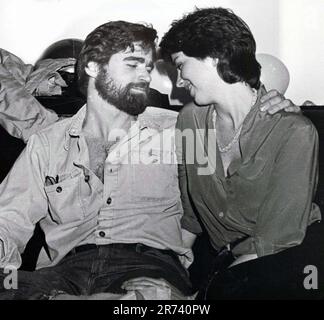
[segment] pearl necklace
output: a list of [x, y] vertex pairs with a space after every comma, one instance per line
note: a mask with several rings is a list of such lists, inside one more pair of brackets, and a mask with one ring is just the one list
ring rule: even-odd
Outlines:
[[240, 125], [240, 126], [237, 130], [232, 140], [226, 145], [222, 147], [218, 142], [218, 146], [219, 150], [221, 153], [225, 153], [227, 152], [233, 147], [234, 143], [236, 143], [240, 135], [242, 127], [242, 125]]
[[[243, 123], [244, 122], [242, 122], [238, 129], [235, 132], [234, 136], [230, 142], [227, 145], [223, 146], [221, 146], [218, 142], [218, 148], [221, 153], [225, 153], [229, 151], [238, 140], [242, 129]], [[251, 108], [256, 102], [258, 97], [257, 92], [256, 90], [253, 90], [253, 94], [251, 104]], [[214, 127], [216, 131], [216, 122], [217, 114], [215, 109], [213, 113], [213, 117]]]

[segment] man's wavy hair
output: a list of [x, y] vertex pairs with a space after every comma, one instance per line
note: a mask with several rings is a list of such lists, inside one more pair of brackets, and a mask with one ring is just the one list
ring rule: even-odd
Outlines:
[[123, 21], [113, 21], [104, 24], [98, 27], [87, 36], [83, 44], [76, 66], [76, 72], [79, 89], [82, 94], [86, 97], [89, 78], [85, 71], [87, 64], [91, 61], [98, 63], [100, 67], [101, 67], [108, 63], [111, 56], [116, 53], [126, 50], [129, 46], [134, 51], [134, 42], [140, 42], [144, 50], [152, 49], [154, 60], [156, 53], [156, 46], [157, 32], [151, 26]]
[[253, 88], [259, 89], [260, 83], [260, 77], [261, 67], [255, 58], [256, 44], [254, 38], [247, 24], [230, 10], [222, 8], [207, 8], [205, 9], [197, 9], [192, 13], [186, 15], [181, 19], [173, 22], [170, 29], [164, 36], [160, 44], [161, 53], [164, 58], [169, 59], [171, 54], [181, 51], [188, 56], [203, 59], [207, 57], [218, 58], [217, 70], [221, 78], [227, 83], [246, 82]]

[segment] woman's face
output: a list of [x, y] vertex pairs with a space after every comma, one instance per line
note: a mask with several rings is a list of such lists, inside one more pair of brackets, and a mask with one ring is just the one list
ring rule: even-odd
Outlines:
[[210, 57], [205, 58], [203, 60], [187, 56], [182, 52], [178, 52], [170, 55], [178, 70], [177, 86], [186, 88], [190, 93], [197, 105], [206, 105], [218, 102], [217, 95], [219, 95], [221, 87], [219, 86], [225, 83], [219, 76], [217, 70], [217, 60]]

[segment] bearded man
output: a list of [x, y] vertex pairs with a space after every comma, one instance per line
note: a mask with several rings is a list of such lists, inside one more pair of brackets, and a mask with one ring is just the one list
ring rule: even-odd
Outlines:
[[171, 161], [162, 164], [161, 154], [174, 154], [173, 144], [161, 146], [160, 137], [165, 128], [172, 135], [176, 117], [175, 112], [150, 107], [144, 114], [155, 56], [156, 30], [147, 26], [120, 21], [113, 21], [100, 26], [88, 35], [83, 45], [77, 64], [77, 73], [80, 90], [87, 96], [87, 103], [75, 116], [58, 122], [32, 136], [23, 152], [2, 184], [0, 192], [0, 267], [4, 270], [9, 267], [19, 268], [23, 251], [34, 230], [35, 225], [38, 221], [45, 234], [48, 250], [41, 251], [35, 272], [18, 271], [18, 288], [7, 290], [1, 287], [6, 272], [0, 272], [0, 299], [51, 299], [60, 294], [79, 296], [90, 296], [99, 293], [130, 294], [133, 283], [127, 285], [128, 280], [140, 279], [141, 283], [146, 280], [144, 289], [135, 291], [136, 298], [180, 299], [193, 293], [187, 269], [192, 259], [192, 250], [184, 247], [181, 236], [180, 221], [182, 212], [178, 187], [176, 165]]

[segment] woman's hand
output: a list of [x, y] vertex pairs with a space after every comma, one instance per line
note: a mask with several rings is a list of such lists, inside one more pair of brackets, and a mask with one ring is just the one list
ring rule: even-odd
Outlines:
[[284, 110], [287, 112], [300, 113], [301, 111], [300, 107], [294, 105], [292, 101], [288, 99], [284, 99], [286, 98], [280, 93], [276, 90], [271, 90], [261, 97], [260, 102], [261, 102], [260, 109], [262, 111], [267, 112], [270, 114], [274, 114], [282, 110]]

